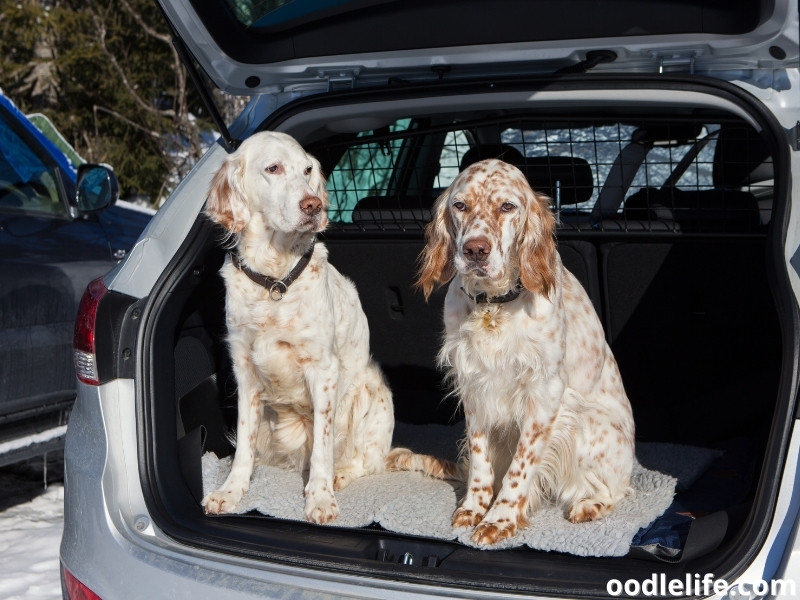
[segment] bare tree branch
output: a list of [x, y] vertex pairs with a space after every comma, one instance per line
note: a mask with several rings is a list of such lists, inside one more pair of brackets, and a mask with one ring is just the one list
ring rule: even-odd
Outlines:
[[134, 19], [143, 31], [152, 38], [159, 40], [171, 46], [172, 40], [170, 35], [160, 33], [147, 24], [139, 13], [133, 9], [127, 0], [120, 0], [123, 7]]
[[107, 31], [104, 22], [99, 16], [94, 14], [93, 19], [101, 51], [108, 59], [120, 78], [124, 86], [138, 106], [144, 110], [153, 114], [161, 115], [165, 112], [158, 109], [141, 97], [130, 82], [124, 70], [120, 65], [116, 57], [108, 48], [106, 42]]
[[[171, 116], [178, 131], [182, 133], [189, 142], [188, 155], [192, 163], [200, 157], [202, 150], [198, 133], [196, 126], [189, 121], [189, 114], [187, 80], [187, 74], [176, 48], [173, 44], [171, 36], [158, 32], [147, 24], [140, 13], [133, 9], [128, 0], [121, 0], [121, 4], [126, 11], [137, 23], [146, 34], [155, 40], [168, 45], [172, 56], [175, 91], [173, 99], [173, 111], [160, 111], [160, 114]], [[177, 165], [178, 171], [183, 172], [183, 165]]]
[[96, 105], [93, 105], [93, 110], [95, 121], [96, 137], [98, 134], [96, 125], [98, 112], [104, 112], [121, 120], [131, 126], [157, 139], [161, 139], [161, 134], [158, 132], [142, 126], [127, 118], [123, 115], [111, 109]]

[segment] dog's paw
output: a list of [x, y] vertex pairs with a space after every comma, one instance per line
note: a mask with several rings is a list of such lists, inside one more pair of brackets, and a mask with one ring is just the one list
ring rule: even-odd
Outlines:
[[516, 523], [510, 520], [502, 520], [498, 522], [481, 522], [475, 529], [471, 537], [472, 542], [480, 546], [489, 546], [494, 545], [503, 540], [513, 537], [517, 531], [517, 527]]
[[356, 479], [364, 475], [363, 470], [352, 468], [345, 468], [347, 469], [342, 469], [335, 472], [333, 482], [333, 488], [335, 492], [343, 489], [352, 483]]
[[339, 508], [335, 496], [331, 495], [327, 498], [315, 499], [307, 496], [304, 513], [306, 518], [309, 522], [319, 524], [328, 524], [335, 520], [339, 513]]
[[334, 494], [326, 482], [315, 482], [309, 481], [305, 489], [305, 505], [304, 514], [306, 519], [310, 522], [320, 524], [326, 524], [335, 520], [339, 513], [339, 508]]
[[235, 491], [225, 490], [216, 490], [206, 495], [201, 501], [205, 514], [214, 515], [232, 512], [244, 494], [244, 490]]
[[452, 526], [456, 528], [470, 528], [475, 526], [480, 523], [485, 513], [483, 513], [460, 507], [453, 514]]
[[593, 499], [583, 499], [572, 505], [568, 515], [568, 520], [574, 523], [580, 523], [599, 519], [611, 512], [613, 506]]

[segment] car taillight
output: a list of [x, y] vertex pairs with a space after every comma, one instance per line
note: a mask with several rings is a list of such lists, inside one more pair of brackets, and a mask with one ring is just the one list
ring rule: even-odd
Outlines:
[[99, 596], [92, 591], [84, 584], [76, 578], [62, 565], [61, 568], [62, 593], [65, 600], [101, 600]]
[[99, 378], [96, 360], [95, 333], [97, 312], [100, 302], [107, 291], [101, 277], [89, 283], [80, 302], [75, 325], [73, 345], [73, 355], [76, 374], [79, 380], [90, 385], [99, 385]]

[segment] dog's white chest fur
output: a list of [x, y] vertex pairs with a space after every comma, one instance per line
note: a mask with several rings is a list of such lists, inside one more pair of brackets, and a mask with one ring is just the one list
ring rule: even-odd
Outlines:
[[[469, 410], [488, 426], [504, 426], [516, 423], [532, 398], [550, 398], [543, 388], [552, 374], [544, 372], [552, 363], [547, 361], [548, 345], [544, 342], [558, 335], [552, 322], [531, 320], [522, 303], [509, 304], [481, 304], [473, 306], [467, 304], [461, 309], [466, 314], [449, 323], [439, 357], [440, 363], [447, 369], [465, 408]], [[463, 302], [457, 295], [453, 302]]]

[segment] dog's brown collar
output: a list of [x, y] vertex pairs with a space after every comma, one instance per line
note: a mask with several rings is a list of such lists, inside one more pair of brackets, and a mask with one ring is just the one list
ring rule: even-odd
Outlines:
[[510, 291], [502, 295], [489, 297], [485, 292], [483, 292], [474, 296], [470, 294], [462, 287], [461, 288], [462, 292], [474, 302], [477, 304], [495, 304], [506, 303], [515, 300], [521, 293], [524, 288], [521, 282], [519, 280]]
[[234, 252], [230, 253], [231, 259], [235, 267], [241, 271], [252, 281], [268, 290], [270, 298], [275, 301], [281, 300], [287, 291], [289, 286], [296, 280], [308, 264], [313, 253], [316, 240], [316, 235], [312, 240], [311, 244], [294, 267], [286, 277], [280, 280], [268, 275], [264, 275], [254, 271], [242, 263], [240, 256]]

